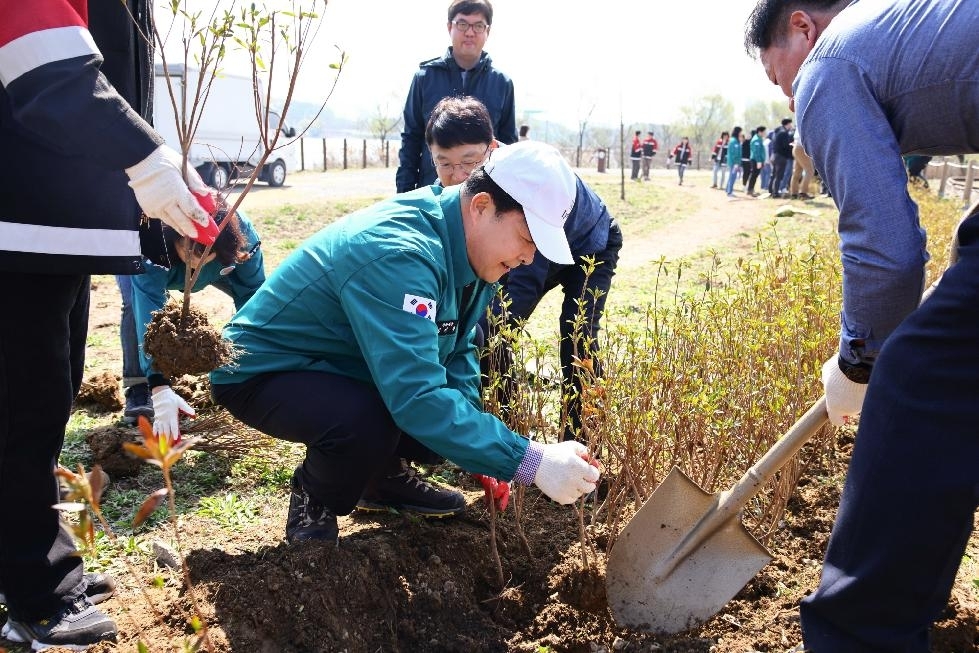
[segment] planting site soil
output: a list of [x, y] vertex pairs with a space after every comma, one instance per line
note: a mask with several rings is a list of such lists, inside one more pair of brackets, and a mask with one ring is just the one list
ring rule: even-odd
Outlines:
[[[191, 510], [180, 514], [180, 543], [193, 584], [192, 593], [184, 588], [179, 571], [162, 567], [145, 555], [134, 573], [119, 573], [117, 594], [102, 606], [119, 624], [120, 642], [91, 648], [94, 652], [135, 651], [140, 640], [152, 651], [182, 651], [182, 640], [196, 637], [190, 625], [195, 612], [204, 616], [211, 650], [231, 653], [423, 652], [440, 653], [655, 651], [682, 653], [783, 652], [801, 641], [798, 602], [816, 587], [853, 440], [851, 431], [839, 431], [832, 446], [817, 452], [804, 448], [809, 461], [780, 526], [767, 545], [774, 558], [721, 612], [696, 629], [667, 637], [620, 629], [612, 618], [605, 595], [605, 563], [611, 535], [604, 525], [589, 527], [594, 512], [601, 515], [602, 503], [586, 503], [582, 510], [553, 503], [531, 487], [496, 518], [495, 539], [504, 583], [500, 585], [491, 539], [491, 518], [479, 486], [450, 464], [436, 470], [466, 494], [469, 509], [459, 517], [432, 521], [395, 513], [354, 514], [340, 519], [340, 545], [317, 543], [287, 544], [282, 540], [289, 490], [276, 493], [255, 522], [225, 527]], [[722, 193], [708, 189], [707, 182], [684, 191], [699, 196], [702, 208], [687, 229], [675, 224], [622, 254], [630, 266], [660, 257], [653, 243], [676, 256], [711, 242], [692, 243], [690, 236], [763, 224], [770, 216], [746, 208], [757, 202], [738, 202], [738, 219], [711, 232], [705, 216], [733, 212]], [[941, 653], [975, 652], [979, 643], [979, 602], [975, 584], [979, 546], [973, 537], [949, 604], [934, 628], [932, 652]], [[111, 330], [119, 322], [112, 284], [103, 279], [93, 296], [92, 330]], [[154, 490], [123, 468], [116, 470], [109, 492], [147, 493]], [[87, 376], [119, 370], [118, 359], [102, 347], [90, 363]], [[194, 305], [226, 320], [229, 303], [217, 294]], [[188, 389], [198, 406], [206, 403], [206, 386]], [[115, 428], [105, 437], [124, 437], [135, 430]], [[582, 553], [580, 519], [589, 533]], [[90, 388], [96, 402], [112, 401]], [[13, 653], [25, 650], [0, 640]]]

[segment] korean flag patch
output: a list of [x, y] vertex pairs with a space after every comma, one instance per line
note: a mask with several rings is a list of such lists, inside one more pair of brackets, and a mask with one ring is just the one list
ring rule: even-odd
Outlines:
[[436, 318], [436, 302], [432, 299], [410, 294], [405, 294], [404, 298], [403, 309], [404, 310], [434, 322]]

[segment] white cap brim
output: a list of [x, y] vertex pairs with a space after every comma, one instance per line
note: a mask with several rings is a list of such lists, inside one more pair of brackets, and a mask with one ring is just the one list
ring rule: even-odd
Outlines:
[[524, 212], [531, 235], [537, 248], [544, 257], [555, 263], [569, 265], [574, 264], [574, 259], [570, 249], [564, 229], [551, 224], [525, 209]]

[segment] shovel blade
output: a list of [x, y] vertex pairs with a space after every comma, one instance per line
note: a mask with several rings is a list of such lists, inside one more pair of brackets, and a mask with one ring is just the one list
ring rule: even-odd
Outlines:
[[[717, 506], [718, 496], [705, 492], [678, 468], [674, 468], [622, 531], [610, 554], [607, 565], [606, 588], [610, 607], [617, 623], [624, 628], [662, 634], [673, 634], [701, 625], [725, 606], [773, 557], [743, 526], [738, 512], [712, 533], [698, 533], [698, 526]], [[687, 557], [671, 559], [683, 541], [692, 535], [702, 539]]]

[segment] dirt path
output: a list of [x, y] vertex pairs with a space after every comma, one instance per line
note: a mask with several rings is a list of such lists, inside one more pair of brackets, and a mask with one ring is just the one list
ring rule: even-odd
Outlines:
[[[777, 209], [788, 203], [786, 200], [753, 199], [740, 192], [740, 184], [736, 184], [736, 198], [728, 198], [723, 190], [710, 188], [711, 176], [708, 171], [688, 172], [683, 186], [676, 185], [676, 177], [673, 171], [659, 170], [652, 183], [666, 185], [691, 199], [690, 204], [699, 208], [681, 219], [638, 238], [626, 238], [618, 265], [620, 269], [635, 268], [660, 258], [675, 259], [691, 256], [709, 247], [719, 247], [738, 234], [754, 234], [774, 218]], [[830, 200], [818, 200], [810, 203], [794, 202], [793, 206], [828, 214], [833, 208]]]

